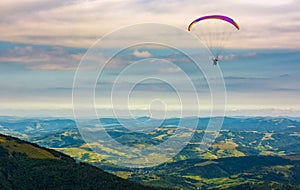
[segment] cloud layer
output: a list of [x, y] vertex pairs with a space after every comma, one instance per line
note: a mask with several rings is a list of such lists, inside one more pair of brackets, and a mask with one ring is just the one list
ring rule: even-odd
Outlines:
[[[225, 46], [233, 49], [224, 52], [220, 57], [220, 63], [227, 89], [229, 114], [235, 115], [256, 113], [261, 114], [284, 114], [299, 115], [300, 107], [299, 97], [300, 89], [298, 84], [300, 73], [300, 56], [299, 52], [300, 44], [300, 0], [246, 1], [228, 0], [222, 1], [218, 0], [202, 1], [186, 0], [182, 1], [176, 0], [154, 1], [138, 0], [42, 0], [1, 0], [0, 5], [0, 74], [1, 78], [0, 83], [1, 93], [0, 112], [9, 114], [20, 113], [17, 110], [67, 110], [71, 109], [72, 84], [75, 71], [81, 59], [89, 47], [98, 39], [122, 27], [146, 22], [166, 24], [178, 27], [185, 31], [191, 21], [200, 16], [210, 14], [223, 14], [234, 18], [242, 29], [233, 35]], [[202, 95], [209, 92], [204, 76], [200, 73], [190, 64], [191, 60], [173, 51], [166, 51], [159, 47], [148, 47], [136, 46], [120, 54], [106, 65], [104, 87], [116, 83], [113, 79], [120, 70], [125, 67], [141, 60], [154, 58], [161, 59], [174, 63], [174, 68], [169, 66], [158, 68], [151, 66], [146, 70], [142, 68], [122, 81], [122, 87], [130, 86], [137, 77], [151, 71], [169, 77], [173, 81], [182, 86], [178, 73], [185, 71], [197, 86], [200, 87], [199, 94], [201, 101], [205, 104], [209, 103]], [[159, 95], [164, 95], [172, 101], [168, 93], [173, 92], [165, 86], [154, 83], [138, 84], [137, 92], [142, 93], [140, 102], [145, 102], [150, 94], [147, 90]], [[109, 56], [105, 54], [96, 56], [93, 61], [101, 63], [108, 60]], [[190, 44], [180, 36], [176, 36], [176, 40], [186, 49]], [[127, 38], [115, 39], [115, 42], [129, 41], [137, 36], [133, 34]], [[99, 92], [99, 103], [109, 93]], [[170, 35], [162, 30], [158, 39]], [[94, 85], [87, 80], [82, 89]], [[89, 77], [89, 71], [95, 68], [86, 68], [86, 76]], [[190, 102], [190, 110], [196, 109], [192, 101]], [[154, 31], [146, 30], [140, 37]], [[107, 109], [110, 105], [103, 105], [102, 109]], [[105, 52], [113, 51], [110, 46]]]
[[122, 1], [116, 0], [112, 1], [104, 0], [69, 0], [65, 1], [53, 0], [44, 0], [46, 1], [32, 0], [27, 1], [17, 0], [12, 1], [4, 0], [0, 2], [1, 11], [0, 14], [0, 31], [1, 35], [0, 40], [4, 40], [24, 42], [40, 44], [50, 44], [72, 46], [89, 47], [97, 38], [121, 27], [139, 23], [151, 22], [174, 25], [185, 30], [189, 23], [197, 17], [208, 14], [224, 14], [235, 18], [242, 28], [238, 35], [233, 36], [230, 46], [246, 48], [252, 47], [277, 48], [299, 48], [300, 17], [299, 8], [300, 4], [299, 0], [277, 1], [238, 1], [234, 0], [218, 1], [217, 0], [196, 2], [191, 0], [179, 1], [173, 1], [169, 0], [163, 1], [128, 0]]

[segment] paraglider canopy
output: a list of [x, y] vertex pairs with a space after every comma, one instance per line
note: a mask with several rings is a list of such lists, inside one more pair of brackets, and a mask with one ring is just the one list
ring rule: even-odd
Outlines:
[[227, 16], [221, 15], [206, 15], [208, 16], [203, 16], [196, 19], [190, 23], [188, 27], [188, 31], [190, 31], [197, 35], [200, 40], [204, 43], [210, 52], [212, 57], [211, 60], [213, 61], [213, 65], [217, 65], [217, 62], [223, 58], [220, 54], [221, 54], [224, 48], [224, 46], [226, 42], [234, 31], [239, 30], [240, 30], [240, 28], [237, 22], [231, 18]]
[[202, 20], [211, 19], [217, 19], [225, 21], [231, 24], [237, 28], [239, 31], [240, 27], [239, 26], [233, 19], [223, 15], [207, 15], [209, 16], [205, 16], [198, 18], [192, 22], [190, 24], [188, 28], [188, 31], [190, 31], [193, 25]]

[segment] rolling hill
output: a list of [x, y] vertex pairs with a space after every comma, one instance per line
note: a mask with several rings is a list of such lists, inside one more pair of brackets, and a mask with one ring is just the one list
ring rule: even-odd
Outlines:
[[[150, 186], [160, 188], [199, 189], [300, 189], [300, 121], [278, 117], [260, 117], [224, 118], [224, 123], [214, 142], [207, 152], [199, 153], [199, 145], [205, 132], [205, 128], [210, 118], [201, 118], [190, 142], [180, 153], [164, 164], [153, 168], [139, 169], [122, 168], [107, 161], [112, 152], [116, 153], [115, 147], [109, 147], [107, 143], [95, 144], [104, 150], [100, 155], [93, 151], [83, 139], [73, 120], [52, 118], [28, 118], [0, 117], [0, 133], [16, 136], [24, 140], [62, 152], [81, 162], [89, 163], [117, 176]], [[135, 147], [156, 145], [164, 141], [175, 133], [180, 118], [174, 118], [165, 119], [160, 126], [148, 132], [131, 131], [121, 125], [123, 119], [109, 118], [98, 119], [103, 125], [109, 135], [122, 144]], [[40, 156], [59, 162], [60, 160], [46, 153], [40, 152]], [[189, 126], [191, 118], [182, 118], [184, 125]], [[137, 118], [142, 121], [147, 120], [156, 123], [154, 118]], [[131, 119], [126, 119], [126, 122], [137, 127]], [[10, 150], [19, 150], [16, 146]], [[30, 150], [26, 156], [32, 155]]]
[[75, 160], [68, 156], [59, 152], [49, 149], [43, 148], [35, 144], [26, 142], [17, 138], [3, 135], [0, 135], [0, 189], [2, 190], [19, 189], [17, 190], [28, 189], [32, 190], [37, 189], [98, 189], [145, 189], [149, 190], [154, 188], [144, 186], [118, 177], [103, 171], [93, 166], [75, 161]]
[[212, 160], [194, 159], [189, 159], [181, 161], [166, 163], [156, 167], [151, 168], [139, 169], [139, 171], [128, 171], [131, 180], [142, 181], [147, 185], [156, 186], [174, 187], [180, 189], [248, 189], [255, 189], [259, 190], [264, 189], [293, 190], [300, 189], [300, 159], [296, 156], [285, 157], [271, 156], [245, 156], [243, 157], [237, 157], [216, 159]]

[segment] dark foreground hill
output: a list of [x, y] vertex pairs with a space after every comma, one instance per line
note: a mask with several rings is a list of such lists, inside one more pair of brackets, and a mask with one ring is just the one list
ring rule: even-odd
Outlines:
[[73, 189], [71, 190], [80, 189], [104, 189], [102, 190], [111, 189], [121, 189], [123, 190], [128, 189], [132, 190], [133, 189], [153, 189], [155, 188], [148, 187], [126, 180], [105, 172], [91, 165], [81, 163], [77, 163], [70, 157], [56, 151], [40, 147], [36, 144], [28, 143], [19, 139], [3, 135], [0, 134], [0, 189], [3, 190], [16, 189], [20, 190], [25, 189]]

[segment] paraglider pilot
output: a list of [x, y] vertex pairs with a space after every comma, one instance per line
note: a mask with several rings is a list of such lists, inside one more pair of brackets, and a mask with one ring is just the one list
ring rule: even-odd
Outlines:
[[217, 56], [211, 60], [213, 60], [213, 65], [217, 65], [218, 61], [218, 56]]

